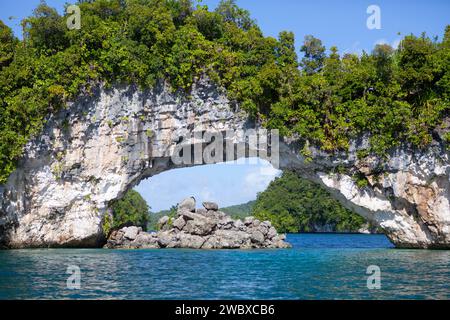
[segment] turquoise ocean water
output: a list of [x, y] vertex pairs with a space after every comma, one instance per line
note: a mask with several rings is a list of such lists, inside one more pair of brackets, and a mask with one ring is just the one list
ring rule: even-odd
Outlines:
[[[94, 250], [64, 249], [0, 251], [0, 299], [450, 299], [450, 251], [403, 250], [394, 249], [384, 235], [288, 234], [288, 240], [295, 248], [287, 250], [236, 251], [206, 251], [177, 249], [167, 250]], [[381, 271], [381, 289], [368, 290], [366, 268], [371, 265], [377, 265]], [[67, 289], [68, 266], [79, 266], [81, 273], [80, 290]]]

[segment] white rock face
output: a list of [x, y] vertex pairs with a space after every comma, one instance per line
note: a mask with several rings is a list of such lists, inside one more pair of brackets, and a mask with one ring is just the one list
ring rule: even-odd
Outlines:
[[[92, 97], [84, 97], [48, 119], [41, 134], [29, 142], [15, 172], [9, 178], [7, 184], [0, 186], [0, 244], [12, 248], [35, 247], [96, 247], [104, 244], [102, 222], [111, 201], [119, 198], [143, 179], [171, 169], [187, 165], [176, 165], [170, 160], [180, 139], [189, 136], [195, 128], [220, 131], [245, 129], [254, 127], [244, 114], [228, 102], [227, 97], [206, 81], [200, 81], [194, 88], [190, 99], [181, 98], [162, 85], [151, 91], [142, 92], [132, 87], [116, 87], [110, 90], [99, 89]], [[322, 183], [346, 205], [382, 227], [396, 245], [406, 247], [450, 247], [449, 178], [450, 174], [449, 155], [437, 144], [422, 153], [400, 150], [391, 156], [382, 175], [375, 174], [378, 161], [374, 159], [363, 162], [356, 159], [356, 151], [363, 143], [353, 148], [350, 153], [331, 157], [314, 150], [312, 163], [305, 162], [295, 141], [287, 141], [280, 144], [280, 164], [282, 169], [293, 169], [306, 178]], [[359, 189], [350, 175], [330, 174], [336, 167], [344, 165], [350, 172], [363, 172], [370, 183], [366, 188]], [[233, 136], [234, 143], [242, 141], [242, 136]]]
[[[450, 185], [449, 181], [450, 171], [448, 153], [440, 153], [439, 147], [435, 146], [422, 153], [417, 153], [412, 156], [404, 151], [395, 154], [388, 163], [383, 174], [376, 176], [370, 170], [365, 172], [368, 183], [367, 187], [362, 189], [358, 188], [355, 182], [350, 176], [325, 173], [318, 173], [319, 178], [329, 188], [338, 192], [338, 197], [351, 208], [368, 219], [375, 222], [383, 228], [393, 243], [399, 247], [426, 248], [450, 248], [450, 207], [449, 203], [450, 193]], [[357, 161], [354, 168], [364, 171], [364, 165]]]

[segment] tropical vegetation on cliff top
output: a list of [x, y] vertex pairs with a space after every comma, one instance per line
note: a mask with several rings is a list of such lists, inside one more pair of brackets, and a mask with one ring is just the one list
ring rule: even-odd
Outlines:
[[18, 40], [4, 23], [0, 22], [0, 182], [5, 182], [13, 170], [26, 142], [40, 131], [47, 115], [64, 107], [66, 102], [75, 99], [80, 95], [92, 93], [92, 89], [102, 83], [108, 87], [117, 82], [137, 84], [144, 88], [152, 87], [160, 80], [168, 80], [176, 92], [187, 95], [195, 80], [205, 74], [226, 90], [230, 100], [238, 103], [253, 117], [270, 128], [279, 128], [284, 135], [298, 134], [305, 143], [317, 145], [329, 152], [347, 149], [351, 138], [366, 133], [370, 134], [371, 147], [367, 152], [384, 153], [390, 148], [404, 142], [418, 148], [426, 147], [432, 139], [432, 131], [449, 113], [450, 79], [450, 27], [446, 28], [442, 41], [424, 35], [407, 35], [396, 50], [386, 45], [379, 45], [370, 53], [340, 55], [337, 48], [333, 47], [327, 52], [319, 39], [308, 35], [300, 49], [303, 57], [299, 62], [293, 33], [282, 31], [277, 38], [265, 37], [248, 12], [236, 6], [233, 0], [223, 0], [213, 13], [205, 6], [193, 4], [190, 0], [98, 0], [80, 2], [81, 30], [69, 30], [66, 25], [67, 17], [61, 16], [44, 2], [36, 8], [33, 15], [23, 21], [23, 40]]

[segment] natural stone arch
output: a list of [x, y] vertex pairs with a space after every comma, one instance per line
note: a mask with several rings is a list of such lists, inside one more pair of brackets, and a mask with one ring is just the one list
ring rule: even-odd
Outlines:
[[[140, 181], [161, 172], [186, 165], [176, 165], [170, 160], [180, 138], [191, 134], [196, 126], [202, 125], [204, 130], [235, 131], [256, 127], [246, 114], [228, 101], [226, 94], [204, 79], [195, 85], [189, 98], [173, 93], [164, 83], [149, 91], [141, 91], [132, 86], [117, 86], [112, 89], [99, 88], [93, 95], [81, 98], [58, 113], [49, 117], [41, 134], [29, 142], [16, 170], [5, 185], [0, 186], [0, 242], [9, 247], [42, 247], [73, 246], [96, 247], [102, 239], [102, 220], [111, 201], [117, 199]], [[450, 169], [448, 155], [442, 145], [435, 144], [425, 152], [420, 152], [400, 149], [393, 152], [385, 167], [385, 175], [375, 177], [378, 162], [376, 158], [363, 161], [357, 160], [356, 151], [364, 147], [366, 140], [355, 141], [347, 153], [328, 155], [311, 147], [311, 161], [307, 161], [299, 152], [300, 146], [296, 140], [284, 139], [280, 144], [280, 168], [294, 170], [304, 177], [324, 185], [346, 206], [382, 227], [396, 245], [406, 247], [450, 247], [449, 173]], [[366, 188], [358, 188], [348, 172], [363, 172], [369, 183]], [[338, 168], [346, 169], [340, 174]]]

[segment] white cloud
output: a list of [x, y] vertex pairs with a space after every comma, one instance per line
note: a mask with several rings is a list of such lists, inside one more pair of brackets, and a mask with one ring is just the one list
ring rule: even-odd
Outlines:
[[245, 176], [243, 186], [243, 191], [247, 194], [252, 194], [252, 195], [265, 190], [271, 181], [276, 177], [281, 174], [281, 171], [274, 168], [268, 163], [264, 164], [264, 165], [256, 167]]

